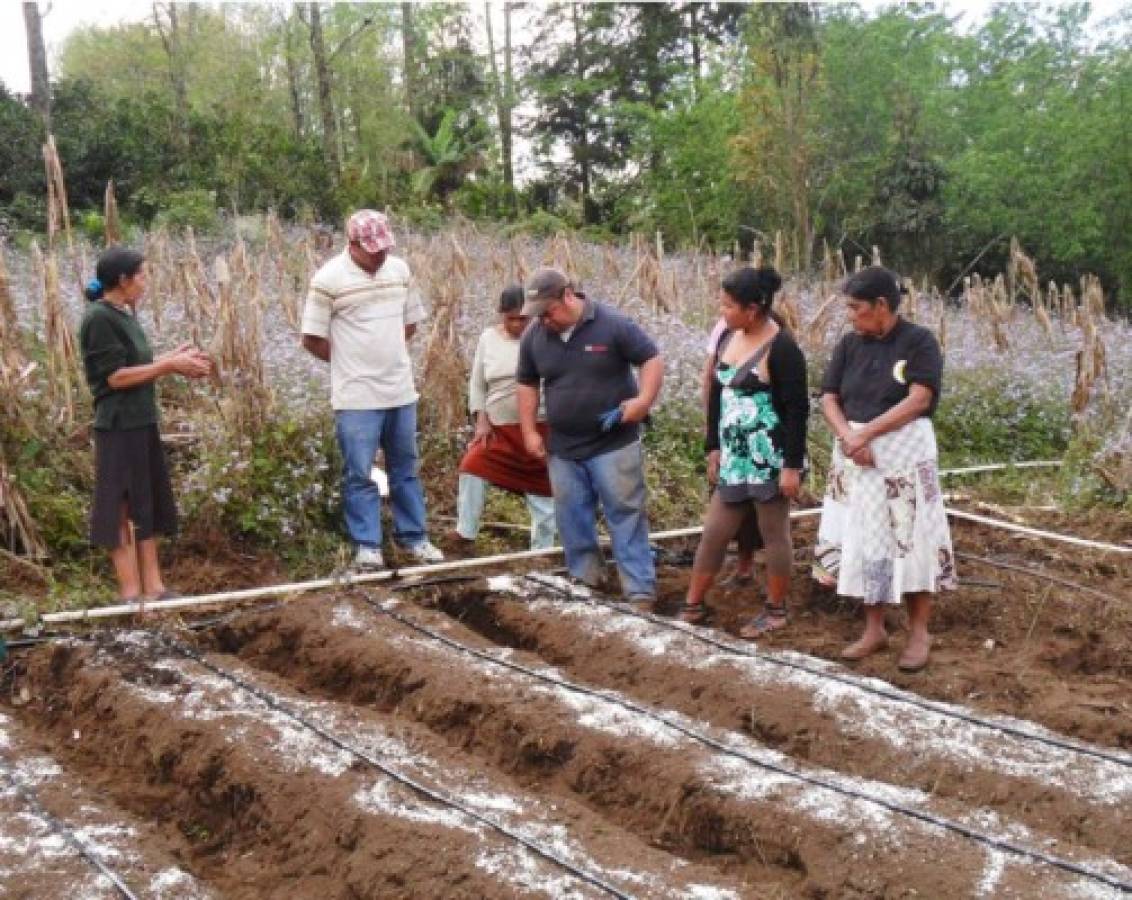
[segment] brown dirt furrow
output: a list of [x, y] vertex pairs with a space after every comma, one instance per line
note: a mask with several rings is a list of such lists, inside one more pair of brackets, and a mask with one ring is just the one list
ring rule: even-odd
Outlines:
[[[1132, 557], [1101, 553], [962, 522], [951, 523], [956, 552], [1039, 569], [1113, 597], [1107, 601], [1019, 573], [959, 558], [960, 580], [980, 580], [937, 598], [932, 623], [934, 639], [930, 668], [919, 674], [902, 674], [895, 665], [905, 637], [903, 610], [889, 611], [890, 648], [856, 664], [857, 671], [931, 698], [1036, 722], [1055, 731], [1090, 743], [1132, 750]], [[838, 662], [841, 649], [860, 635], [860, 606], [817, 587], [809, 577], [809, 548], [813, 547], [815, 519], [795, 522], [796, 569], [792, 591], [790, 626], [764, 642], [767, 647], [793, 650]], [[714, 628], [736, 636], [741, 625], [761, 608], [762, 586], [712, 590], [708, 600], [716, 611]], [[681, 602], [687, 589], [688, 569], [665, 566], [658, 571], [658, 594], [669, 612]], [[1128, 524], [1108, 521], [1103, 528], [1089, 528], [1079, 521], [1044, 521], [1035, 516], [1034, 525], [1119, 542]]]
[[[422, 722], [480, 763], [512, 772], [533, 790], [582, 799], [612, 823], [682, 854], [740, 874], [753, 886], [775, 884], [792, 896], [905, 897], [910, 889], [927, 896], [966, 896], [992, 889], [996, 896], [1071, 896], [1083, 889], [1082, 881], [1059, 870], [992, 851], [946, 831], [910, 821], [907, 817], [711, 750], [646, 717], [613, 707], [608, 701], [567, 692], [471, 658], [416, 635], [357, 601], [311, 599], [233, 621], [214, 633], [215, 646], [323, 696], [385, 710]], [[807, 772], [857, 790], [876, 793], [893, 802], [940, 814], [966, 817], [983, 831], [1009, 832], [1013, 840], [1040, 841], [1016, 823], [1004, 822], [988, 811], [930, 798], [916, 791], [801, 767]], [[489, 641], [443, 616], [392, 600], [389, 606], [425, 618], [468, 644], [500, 651]], [[793, 760], [738, 737], [719, 738], [773, 763], [792, 768]], [[540, 668], [541, 660], [508, 650], [509, 657]]]
[[586, 897], [599, 895], [595, 890], [581, 890], [558, 869], [526, 855], [504, 839], [447, 813], [303, 731], [204, 670], [184, 660], [162, 659], [143, 640], [100, 649], [59, 643], [26, 657], [20, 681], [31, 691], [31, 703], [19, 711], [21, 722], [52, 743], [68, 778], [92, 786], [135, 815], [150, 821], [170, 838], [181, 835], [185, 867], [226, 898], [493, 897], [557, 896], [565, 889]]
[[[64, 835], [65, 828], [129, 888], [142, 897], [199, 900], [216, 896], [181, 867], [176, 859], [179, 847], [151, 825], [125, 811], [107, 797], [73, 782], [65, 783], [64, 772], [35, 735], [9, 715], [0, 712], [0, 765], [19, 784], [19, 789], [6, 778], [0, 778], [0, 894], [12, 897], [46, 897], [119, 898], [119, 891]], [[71, 732], [70, 741], [82, 741], [81, 733]]]
[[[521, 600], [448, 591], [434, 599], [444, 612], [501, 646], [530, 651], [581, 683], [613, 687], [638, 701], [730, 729], [746, 732], [765, 744], [808, 763], [873, 780], [880, 780], [969, 804], [984, 805], [1032, 829], [1102, 853], [1126, 864], [1132, 863], [1132, 825], [1125, 811], [1132, 800], [1132, 757], [1127, 767], [997, 732], [774, 663], [773, 650], [750, 658], [729, 654], [677, 630], [598, 605], [557, 600]], [[816, 670], [829, 668], [843, 678], [854, 674], [814, 659], [805, 664]], [[537, 591], [532, 585], [512, 582], [516, 589]]]

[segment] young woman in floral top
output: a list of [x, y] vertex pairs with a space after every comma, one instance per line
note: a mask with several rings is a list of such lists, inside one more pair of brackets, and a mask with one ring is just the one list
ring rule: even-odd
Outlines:
[[762, 613], [745, 624], [740, 634], [751, 639], [785, 626], [793, 556], [789, 524], [789, 503], [798, 494], [804, 460], [808, 403], [805, 359], [794, 340], [770, 309], [782, 280], [774, 269], [743, 267], [729, 274], [722, 283], [720, 311], [727, 326], [716, 347], [714, 375], [708, 407], [707, 448], [709, 477], [716, 485], [706, 515], [703, 535], [696, 554], [682, 617], [692, 623], [703, 621], [708, 612], [703, 600], [721, 568], [727, 544], [735, 536], [752, 506], [765, 544], [767, 567], [767, 599]]

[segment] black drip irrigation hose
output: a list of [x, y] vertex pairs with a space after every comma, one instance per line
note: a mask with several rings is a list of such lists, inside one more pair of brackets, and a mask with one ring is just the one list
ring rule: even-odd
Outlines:
[[107, 867], [93, 850], [59, 819], [45, 809], [32, 790], [24, 785], [6, 766], [0, 765], [0, 775], [15, 791], [36, 816], [46, 822], [50, 829], [60, 836], [76, 850], [101, 875], [109, 881], [121, 896], [129, 900], [138, 900], [138, 897], [114, 871]]
[[724, 754], [744, 761], [759, 768], [847, 797], [879, 806], [889, 811], [956, 834], [987, 847], [1057, 868], [1107, 885], [1123, 892], [1132, 894], [1132, 883], [1076, 863], [981, 832], [964, 824], [909, 807], [812, 775], [760, 759], [638, 704], [602, 691], [565, 681], [462, 644], [384, 607], [366, 595], [366, 601], [371, 607], [405, 626], [446, 646], [498, 666], [512, 670], [571, 692], [599, 699], [661, 723], [691, 739]]
[[633, 900], [632, 896], [572, 863], [558, 854], [502, 824], [476, 811], [458, 799], [432, 788], [396, 770], [364, 751], [353, 746], [294, 710], [267, 692], [245, 681], [238, 676], [211, 662], [193, 649], [163, 635], [158, 635], [164, 645], [172, 651], [190, 659], [202, 667], [232, 683], [278, 712], [359, 760], [381, 772], [398, 783], [434, 802], [454, 809], [475, 821], [516, 842], [536, 855], [560, 867], [577, 879], [621, 900]]
[[622, 604], [591, 591], [588, 596], [576, 594], [569, 589], [542, 579], [535, 573], [522, 576], [540, 587], [552, 590], [574, 601], [589, 600], [618, 612], [648, 621], [728, 652], [833, 681], [890, 700], [917, 707], [947, 717], [1018, 738], [1094, 758], [1132, 769], [1132, 759], [1062, 739], [1035, 734], [1005, 723], [999, 723], [971, 714], [956, 711], [928, 700], [898, 693], [856, 681], [846, 677], [801, 663], [753, 651], [749, 648], [715, 638], [688, 627], [683, 627], [666, 618], [638, 610], [627, 604]]

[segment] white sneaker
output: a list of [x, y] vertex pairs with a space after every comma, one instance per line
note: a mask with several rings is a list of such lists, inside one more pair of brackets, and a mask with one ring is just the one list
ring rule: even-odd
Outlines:
[[373, 548], [359, 547], [354, 558], [353, 567], [357, 569], [384, 569], [385, 565], [381, 549]]
[[441, 550], [426, 540], [414, 547], [406, 548], [407, 552], [420, 562], [425, 563], [438, 563], [444, 561], [444, 556]]

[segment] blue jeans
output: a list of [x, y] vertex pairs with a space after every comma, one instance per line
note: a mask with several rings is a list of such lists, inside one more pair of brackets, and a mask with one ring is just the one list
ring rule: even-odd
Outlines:
[[416, 402], [400, 407], [375, 410], [341, 410], [336, 412], [336, 433], [343, 460], [343, 498], [346, 527], [352, 542], [359, 547], [378, 548], [381, 544], [381, 499], [378, 487], [370, 477], [379, 445], [383, 450], [393, 516], [395, 542], [404, 547], [415, 547], [427, 540], [425, 499], [418, 473]]
[[655, 570], [650, 549], [641, 443], [635, 442], [625, 447], [584, 460], [570, 460], [551, 455], [548, 467], [554, 494], [556, 521], [570, 574], [590, 584], [597, 584], [602, 577], [603, 563], [596, 527], [597, 504], [600, 500], [608, 528], [624, 592], [628, 595], [655, 596]]
[[[456, 531], [465, 539], [474, 540], [479, 533], [481, 516], [485, 505], [488, 482], [478, 476], [467, 473], [460, 473], [458, 482], [457, 523]], [[531, 521], [530, 548], [535, 550], [553, 548], [555, 538], [554, 503], [552, 498], [533, 494], [525, 494]]]

